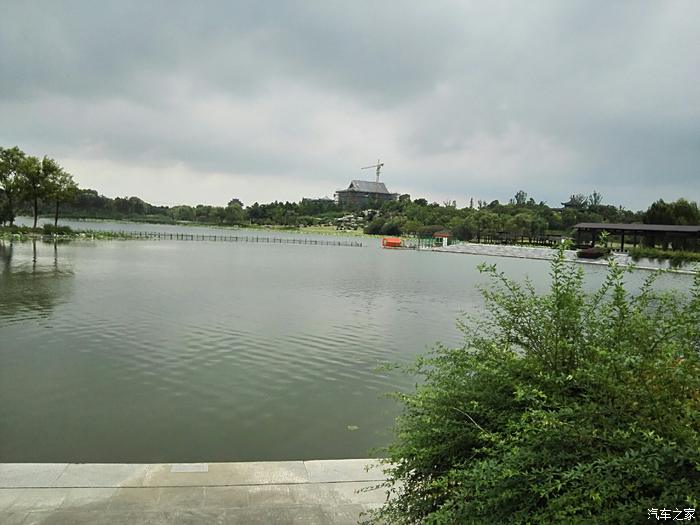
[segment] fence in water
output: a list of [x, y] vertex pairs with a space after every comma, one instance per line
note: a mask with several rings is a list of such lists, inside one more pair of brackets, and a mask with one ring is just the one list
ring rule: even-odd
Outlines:
[[346, 241], [326, 240], [299, 238], [273, 237], [242, 235], [224, 235], [154, 232], [136, 232], [120, 231], [118, 232], [110, 232], [122, 238], [160, 240], [203, 241], [232, 242], [265, 243], [272, 244], [286, 244], [330, 246], [363, 247], [362, 242], [354, 241]]

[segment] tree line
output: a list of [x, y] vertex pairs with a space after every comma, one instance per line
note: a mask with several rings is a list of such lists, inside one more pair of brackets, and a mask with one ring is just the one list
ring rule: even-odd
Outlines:
[[45, 156], [41, 159], [31, 155], [26, 154], [17, 147], [7, 148], [0, 147], [0, 224], [8, 223], [13, 226], [18, 209], [29, 206], [33, 216], [33, 228], [37, 227], [40, 205], [53, 207], [54, 216], [54, 224], [57, 225], [61, 203], [71, 200], [79, 188], [71, 176], [55, 160]]
[[489, 202], [472, 200], [467, 207], [459, 209], [452, 202], [428, 204], [424, 199], [411, 200], [403, 195], [399, 200], [385, 203], [364, 229], [366, 233], [391, 235], [414, 234], [420, 236], [429, 236], [441, 230], [447, 230], [455, 237], [463, 241], [502, 234], [533, 238], [553, 234], [567, 233], [576, 224], [582, 222], [629, 223], [640, 222], [654, 224], [700, 224], [700, 211], [696, 203], [681, 198], [672, 203], [666, 203], [662, 200], [653, 203], [648, 210], [635, 212], [619, 206], [604, 204], [602, 194], [596, 191], [590, 195], [574, 194], [560, 207], [551, 207], [543, 202], [537, 202], [521, 189], [506, 204], [496, 200]]
[[436, 231], [447, 230], [459, 240], [482, 239], [504, 234], [529, 238], [568, 233], [573, 225], [580, 222], [679, 224], [700, 224], [700, 212], [696, 203], [683, 199], [668, 203], [658, 199], [645, 211], [633, 211], [605, 203], [602, 193], [594, 191], [589, 195], [573, 194], [560, 206], [552, 207], [520, 190], [508, 202], [471, 200], [466, 208], [458, 208], [454, 201], [429, 203], [425, 198], [411, 199], [409, 195], [401, 195], [398, 200], [356, 208], [343, 208], [331, 199], [303, 199], [299, 202], [254, 203], [247, 206], [237, 198], [232, 198], [226, 206], [196, 205], [156, 206], [134, 196], [109, 198], [92, 189], [79, 188], [70, 175], [53, 159], [32, 157], [15, 148], [0, 148], [0, 224], [13, 223], [16, 214], [33, 214], [35, 227], [38, 215], [53, 215], [57, 224], [59, 207], [63, 216], [77, 218], [122, 219], [164, 223], [187, 222], [217, 225], [276, 225], [294, 227], [322, 224], [335, 224], [336, 220], [349, 214], [358, 218], [357, 224], [370, 234], [432, 236]]

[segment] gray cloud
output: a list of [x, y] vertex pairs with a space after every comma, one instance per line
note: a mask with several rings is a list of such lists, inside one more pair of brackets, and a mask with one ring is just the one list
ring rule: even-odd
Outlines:
[[[172, 203], [188, 195], [223, 203], [232, 192], [251, 200], [297, 199], [306, 194], [327, 195], [363, 173], [358, 168], [380, 155], [387, 163], [385, 176], [391, 188], [437, 199], [507, 198], [521, 187], [537, 198], [554, 203], [574, 192], [602, 191], [608, 201], [639, 209], [658, 197], [700, 199], [700, 34], [696, 29], [700, 6], [697, 2], [549, 2], [242, 2], [162, 3], [110, 2], [6, 2], [0, 22], [0, 145], [19, 145], [29, 152], [66, 159], [80, 184], [123, 194], [139, 194], [158, 202]], [[207, 188], [197, 193], [171, 184]]]

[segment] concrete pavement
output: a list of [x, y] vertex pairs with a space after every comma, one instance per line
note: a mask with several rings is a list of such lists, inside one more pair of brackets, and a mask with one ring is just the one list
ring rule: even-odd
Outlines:
[[386, 499], [385, 490], [370, 490], [383, 480], [384, 476], [374, 460], [353, 459], [347, 460], [180, 464], [0, 464], [0, 521], [3, 525], [56, 524], [188, 524], [192, 523], [223, 524], [301, 524], [336, 525], [357, 523], [362, 512], [381, 505]]

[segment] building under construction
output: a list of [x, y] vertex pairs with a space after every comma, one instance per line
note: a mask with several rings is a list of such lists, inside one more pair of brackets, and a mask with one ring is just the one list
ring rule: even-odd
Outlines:
[[345, 209], [375, 207], [379, 207], [384, 202], [389, 201], [398, 200], [398, 194], [389, 192], [384, 183], [371, 181], [353, 180], [347, 189], [337, 190], [335, 194], [338, 205]]
[[353, 180], [347, 189], [337, 190], [335, 194], [337, 202], [341, 208], [349, 209], [358, 208], [380, 207], [384, 202], [398, 200], [398, 194], [389, 192], [384, 183], [379, 182], [381, 168], [385, 165], [378, 159], [375, 165], [368, 166], [361, 168], [362, 170], [369, 169], [376, 169], [376, 181]]

